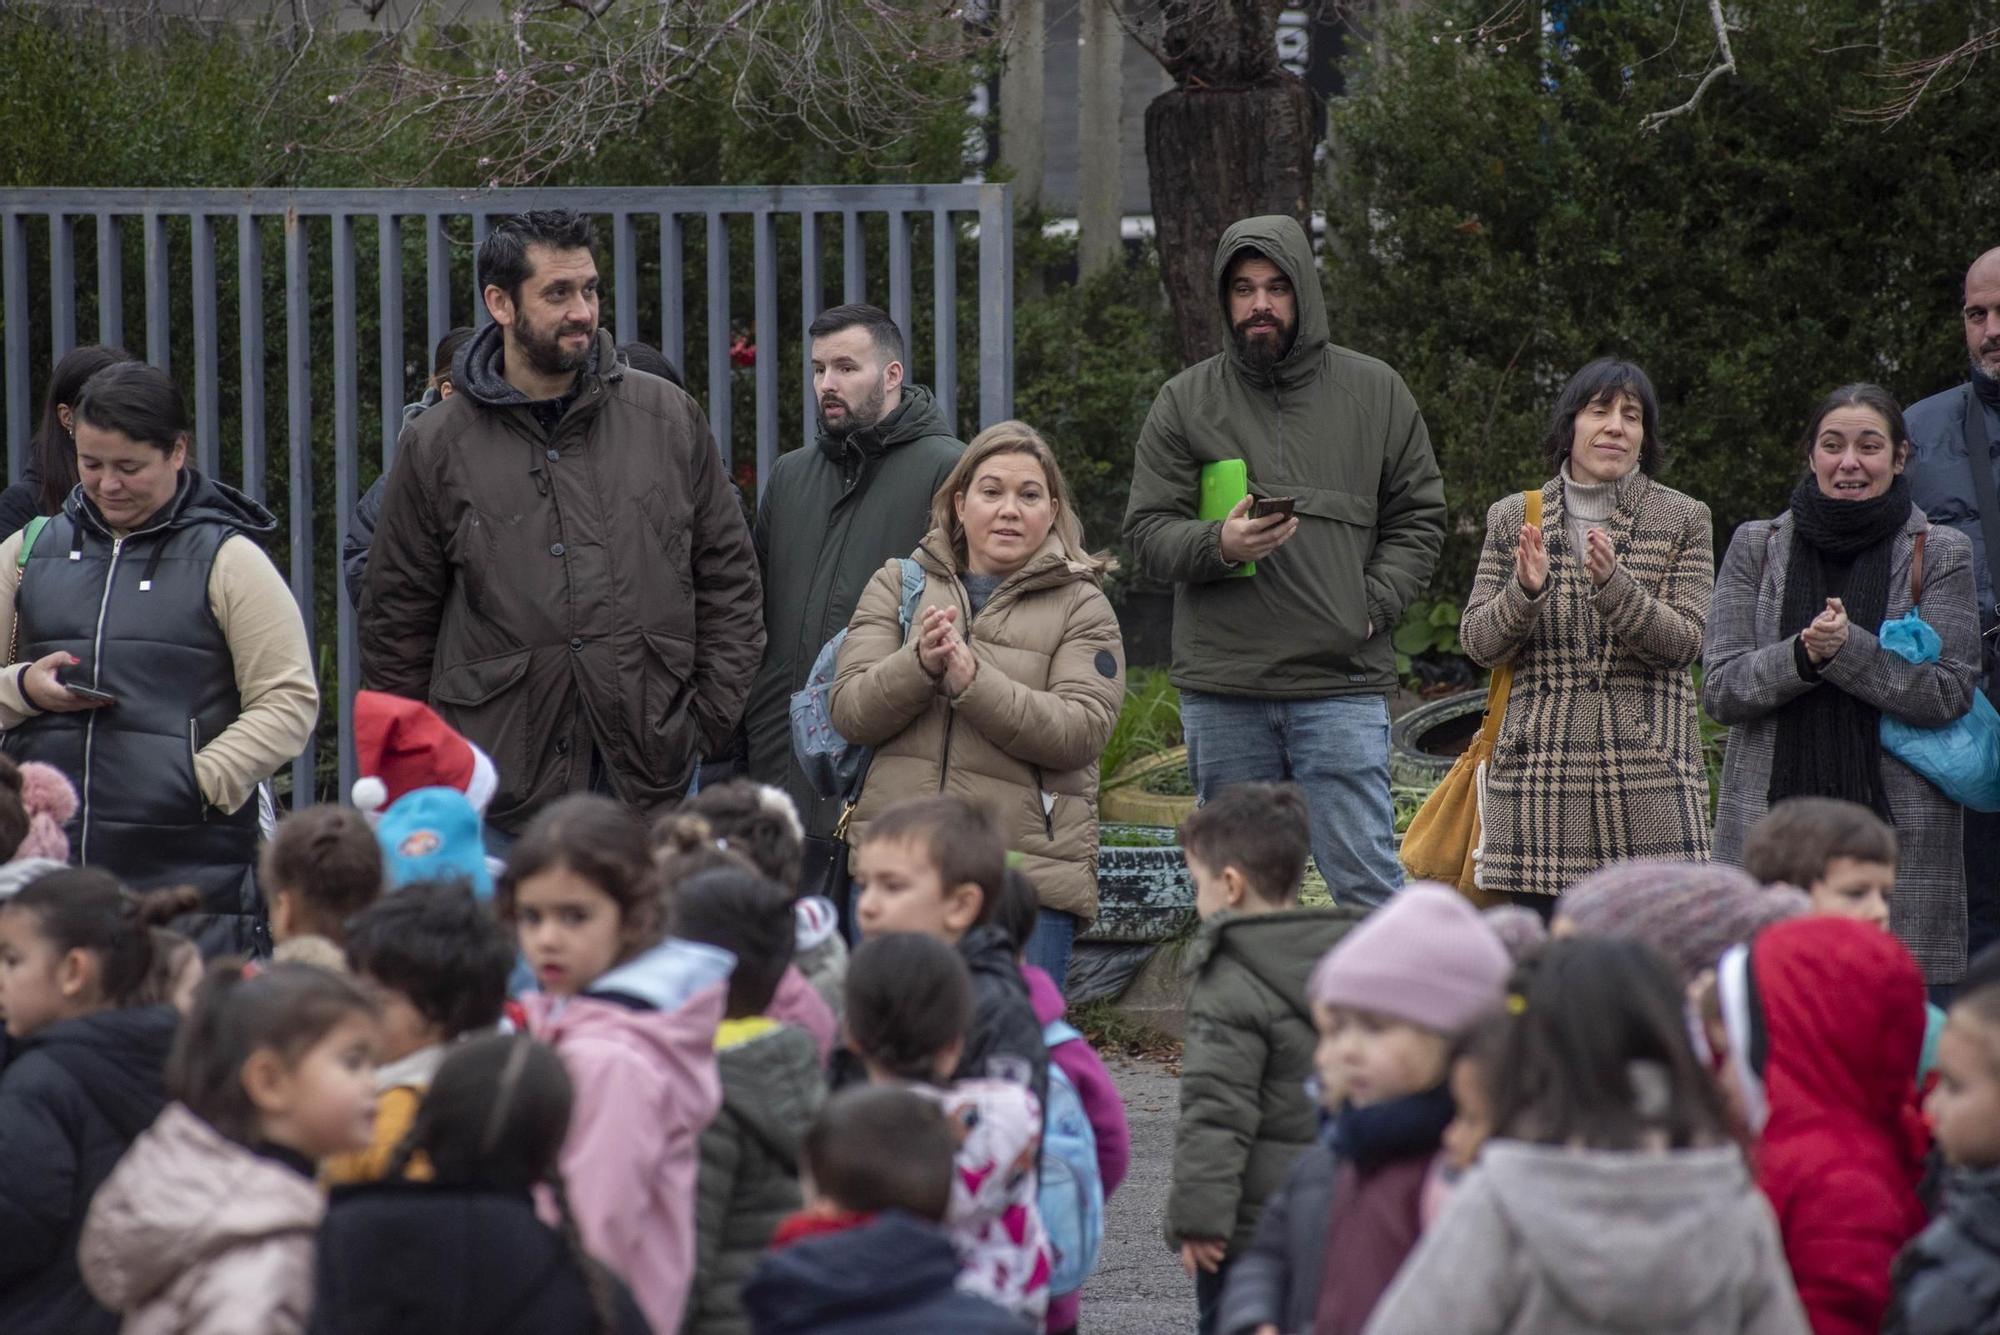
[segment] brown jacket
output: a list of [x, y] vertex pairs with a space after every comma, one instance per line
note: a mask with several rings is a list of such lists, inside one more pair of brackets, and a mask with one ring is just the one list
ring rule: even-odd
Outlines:
[[124, 1315], [123, 1335], [294, 1335], [305, 1330], [312, 1307], [315, 1236], [326, 1205], [313, 1180], [230, 1141], [183, 1105], [174, 1103], [140, 1136], [91, 1202], [79, 1248], [79, 1265], [91, 1293], [105, 1306]]
[[[1093, 921], [1097, 910], [1097, 760], [1114, 727], [1124, 693], [1124, 653], [1117, 621], [1093, 568], [1053, 533], [1026, 566], [999, 586], [975, 619], [947, 538], [933, 529], [919, 552], [929, 576], [907, 636], [899, 628], [900, 561], [887, 562], [864, 590], [842, 649], [830, 701], [832, 722], [846, 740], [877, 748], [847, 838], [858, 848], [870, 818], [899, 801], [942, 793], [966, 799], [993, 812], [1047, 906]], [[924, 607], [957, 607], [979, 668], [973, 684], [955, 700], [949, 699], [918, 661], [915, 643]]]
[[1617, 511], [1604, 526], [1618, 553], [1618, 568], [1602, 588], [1595, 587], [1568, 538], [1561, 477], [1543, 486], [1543, 531], [1551, 563], [1542, 595], [1530, 599], [1515, 576], [1514, 559], [1526, 503], [1518, 493], [1491, 506], [1478, 573], [1462, 619], [1461, 638], [1467, 655], [1482, 666], [1514, 665], [1511, 693], [1481, 801], [1485, 842], [1479, 882], [1484, 889], [1557, 895], [1607, 862], [1636, 857], [1708, 860], [1707, 787], [1690, 666], [1699, 658], [1714, 576], [1708, 507], [1635, 471], [1617, 484]]
[[642, 811], [659, 809], [682, 794], [700, 754], [724, 749], [738, 721], [765, 642], [757, 567], [748, 531], [699, 407], [678, 387], [620, 364], [609, 334], [599, 331], [595, 363], [581, 375], [578, 396], [549, 432], [526, 400], [500, 377], [500, 333], [491, 325], [460, 355], [455, 394], [405, 428], [388, 482], [364, 587], [361, 636], [363, 674], [374, 688], [426, 701], [494, 759], [500, 782], [487, 819], [515, 832], [545, 803], [590, 786], [590, 755], [596, 750], [614, 796]]

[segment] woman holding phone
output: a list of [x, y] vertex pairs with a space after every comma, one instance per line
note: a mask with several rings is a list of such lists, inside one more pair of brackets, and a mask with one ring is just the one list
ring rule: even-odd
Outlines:
[[259, 836], [257, 785], [302, 751], [317, 720], [318, 692], [302, 619], [287, 584], [256, 541], [277, 526], [260, 504], [188, 466], [188, 425], [181, 395], [166, 374], [144, 363], [123, 362], [96, 372], [72, 407], [80, 484], [44, 528], [17, 533], [0, 544], [0, 636], [14, 646], [0, 682], [0, 747], [17, 759], [51, 763], [77, 783], [81, 807], [68, 832], [78, 862], [103, 867], [135, 888], [192, 883], [204, 897], [200, 914], [182, 923], [206, 953], [264, 953], [270, 941], [256, 876]]
[[1546, 914], [1562, 891], [1608, 862], [1640, 856], [1705, 861], [1709, 853], [1707, 788], [1690, 666], [1699, 656], [1713, 583], [1711, 521], [1707, 506], [1654, 480], [1663, 455], [1656, 396], [1647, 375], [1633, 364], [1605, 357], [1580, 369], [1558, 395], [1544, 444], [1552, 478], [1540, 488], [1542, 523], [1530, 526], [1523, 494], [1508, 496], [1490, 507], [1480, 565], [1459, 631], [1467, 655], [1484, 667], [1513, 664], [1512, 691], [1482, 790], [1479, 886], [1519, 897]]
[[[1819, 405], [1800, 444], [1807, 468], [1779, 516], [1738, 528], [1724, 558], [1709, 626], [1702, 699], [1711, 716], [1730, 727], [1716, 822], [1716, 857], [1740, 864], [1748, 832], [1773, 803], [1795, 796], [1839, 797], [1870, 809], [1896, 829], [1897, 853], [1889, 926], [1912, 952], [1930, 985], [1956, 983], [1965, 972], [1967, 931], [1961, 807], [1880, 746], [1880, 725], [1885, 714], [1920, 727], [1941, 727], [1968, 712], [1981, 658], [1970, 541], [1951, 527], [1932, 524], [1912, 500], [1904, 471], [1913, 446], [1898, 403], [1878, 385], [1854, 384], [1838, 389]], [[1884, 648], [1875, 632], [1920, 601], [1922, 616], [1943, 640], [1939, 660], [1917, 665]]]

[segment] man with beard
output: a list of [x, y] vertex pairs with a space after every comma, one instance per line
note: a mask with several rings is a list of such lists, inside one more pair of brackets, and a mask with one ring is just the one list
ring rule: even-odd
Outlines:
[[[1969, 381], [1918, 402], [1906, 410], [1905, 419], [1915, 448], [1907, 469], [1913, 499], [1933, 522], [1952, 526], [1969, 536], [1973, 546], [1976, 596], [1984, 635], [1983, 689], [2000, 701], [1995, 639], [2000, 630], [1992, 557], [2000, 536], [2000, 505], [1995, 504], [1996, 457], [2000, 457], [2000, 248], [1982, 254], [1965, 273], [1961, 319], [1971, 367]], [[1969, 955], [2000, 939], [2000, 814], [1966, 811], [1964, 822], [1964, 864], [1968, 894]]]
[[[1214, 276], [1231, 346], [1171, 379], [1156, 398], [1138, 443], [1124, 535], [1143, 570], [1176, 586], [1172, 679], [1180, 689], [1190, 772], [1202, 800], [1244, 781], [1294, 781], [1306, 795], [1316, 863], [1340, 903], [1379, 905], [1401, 885], [1388, 776], [1388, 692], [1396, 682], [1391, 634], [1432, 573], [1442, 542], [1445, 512], [1442, 483], [1422, 416], [1400, 377], [1382, 362], [1332, 344], [1310, 241], [1294, 218], [1267, 215], [1240, 221], [1226, 230], [1214, 256]], [[1251, 493], [1221, 522], [1198, 518], [1203, 465], [1245, 460]], [[1291, 514], [1253, 515], [1252, 498], [1290, 500]]]
[[412, 421], [400, 438], [364, 583], [360, 630], [363, 674], [374, 688], [425, 701], [494, 760], [499, 782], [486, 818], [503, 845], [549, 802], [578, 791], [608, 794], [645, 816], [662, 811], [685, 792], [699, 755], [726, 747], [739, 719], [764, 640], [752, 542], [702, 411], [681, 388], [624, 364], [599, 322], [599, 284], [590, 219], [568, 210], [525, 212], [497, 226], [478, 250], [477, 269], [490, 322], [459, 352], [453, 370], [454, 394]]
[[885, 311], [857, 303], [825, 310], [809, 327], [814, 389], [820, 409], [816, 442], [782, 455], [762, 485], [754, 534], [764, 580], [765, 655], [750, 697], [747, 719], [751, 776], [789, 792], [813, 838], [830, 838], [840, 815], [839, 801], [817, 797], [792, 757], [788, 697], [802, 686], [824, 643], [847, 625], [865, 584], [888, 560], [911, 555], [930, 523], [932, 499], [963, 451], [944, 412], [927, 388], [905, 382], [904, 336]]

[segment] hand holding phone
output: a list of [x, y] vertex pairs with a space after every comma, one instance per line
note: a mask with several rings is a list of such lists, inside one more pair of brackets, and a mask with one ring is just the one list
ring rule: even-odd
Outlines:
[[93, 705], [116, 705], [117, 697], [82, 680], [85, 675], [76, 669], [79, 665], [74, 663], [67, 667], [58, 667], [54, 674], [54, 681], [72, 695]]
[[1297, 498], [1289, 497], [1274, 497], [1272, 498], [1258, 498], [1253, 501], [1251, 515], [1252, 519], [1262, 519], [1277, 515], [1289, 518], [1293, 516]]
[[63, 713], [104, 707], [116, 701], [108, 693], [92, 690], [92, 698], [62, 680], [62, 674], [81, 665], [73, 655], [61, 650], [47, 655], [19, 670], [18, 686], [28, 704], [38, 711]]

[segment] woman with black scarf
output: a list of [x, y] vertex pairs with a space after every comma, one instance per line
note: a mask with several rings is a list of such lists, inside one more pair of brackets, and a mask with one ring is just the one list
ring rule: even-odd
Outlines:
[[[1980, 654], [1969, 541], [1954, 529], [1932, 525], [1910, 498], [1904, 471], [1911, 447], [1900, 406], [1880, 387], [1860, 383], [1837, 390], [1819, 405], [1803, 443], [1808, 469], [1779, 517], [1738, 528], [1718, 575], [1704, 654], [1703, 704], [1714, 719], [1731, 726], [1718, 802], [1715, 856], [1739, 864], [1748, 833], [1772, 803], [1799, 796], [1839, 797], [1869, 808], [1896, 827], [1899, 857], [1890, 927], [1914, 954], [1931, 986], [1955, 984], [1965, 973], [1966, 916], [1961, 839], [1962, 809], [1880, 746], [1880, 722], [1884, 713], [1922, 728], [1943, 726], [1968, 711]], [[1942, 637], [1943, 653], [1937, 662], [1915, 665], [1881, 646], [1876, 633], [1885, 621], [1903, 616], [1921, 599], [1921, 615]]]

